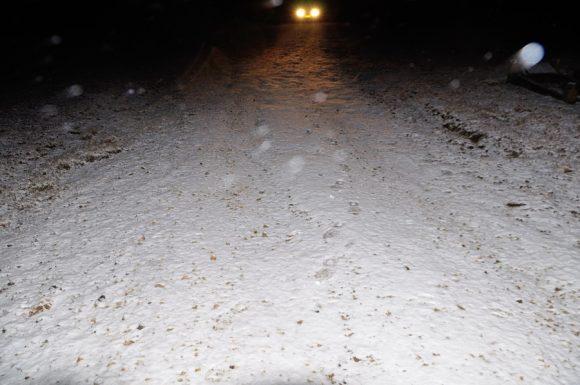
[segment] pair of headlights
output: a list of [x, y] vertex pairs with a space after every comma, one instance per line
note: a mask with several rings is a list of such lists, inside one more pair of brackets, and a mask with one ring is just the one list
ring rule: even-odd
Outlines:
[[316, 19], [320, 17], [321, 16], [321, 12], [320, 8], [314, 7], [310, 9], [308, 9], [300, 7], [295, 10], [295, 16], [299, 19]]

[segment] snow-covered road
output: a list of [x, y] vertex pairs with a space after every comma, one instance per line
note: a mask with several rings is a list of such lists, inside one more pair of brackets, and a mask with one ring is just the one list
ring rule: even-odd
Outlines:
[[[204, 66], [182, 76], [176, 88], [157, 100], [172, 108], [129, 112], [132, 138], [122, 148], [94, 161], [64, 167], [50, 189], [59, 191], [52, 200], [44, 201], [32, 212], [7, 213], [0, 235], [0, 384], [293, 384], [407, 385], [444, 384], [580, 384], [580, 115], [577, 107], [503, 84], [503, 69], [479, 62], [434, 67], [429, 59], [412, 63], [402, 58], [366, 68], [355, 58], [337, 54], [345, 43], [336, 29], [321, 25], [283, 26], [275, 43], [254, 54], [232, 58], [215, 48]], [[133, 101], [109, 98], [120, 110]], [[14, 151], [3, 138], [3, 154]], [[24, 168], [17, 177], [28, 179]]]

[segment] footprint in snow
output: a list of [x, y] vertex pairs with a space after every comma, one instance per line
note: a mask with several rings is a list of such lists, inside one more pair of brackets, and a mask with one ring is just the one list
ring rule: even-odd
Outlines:
[[341, 189], [344, 187], [345, 181], [342, 179], [338, 179], [332, 186], [331, 184], [331, 188], [334, 189], [340, 190]]
[[323, 234], [323, 236], [322, 236], [324, 240], [330, 239], [335, 237], [339, 234], [340, 230], [339, 230], [342, 226], [343, 225], [339, 223], [335, 223], [332, 227], [328, 228]]
[[337, 262], [338, 261], [334, 258], [328, 258], [323, 262], [323, 266], [320, 270], [316, 272], [314, 276], [318, 282], [327, 280], [333, 277], [335, 274]]
[[358, 215], [361, 211], [361, 208], [359, 207], [359, 203], [355, 201], [351, 201], [350, 203], [349, 201], [349, 212], [354, 215]]

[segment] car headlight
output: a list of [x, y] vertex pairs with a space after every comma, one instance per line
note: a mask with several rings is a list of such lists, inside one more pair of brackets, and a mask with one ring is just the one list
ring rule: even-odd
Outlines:
[[310, 16], [314, 18], [318, 18], [320, 16], [321, 12], [319, 8], [312, 8], [310, 11]]
[[306, 10], [303, 8], [298, 8], [295, 13], [298, 18], [304, 18], [306, 15]]

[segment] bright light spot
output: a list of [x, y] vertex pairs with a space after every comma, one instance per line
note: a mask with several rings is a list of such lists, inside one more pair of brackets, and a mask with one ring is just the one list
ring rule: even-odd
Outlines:
[[460, 88], [461, 84], [461, 83], [459, 79], [453, 79], [449, 84], [450, 88], [455, 89], [456, 89]]
[[525, 69], [529, 69], [538, 63], [543, 59], [544, 53], [544, 49], [542, 45], [538, 43], [529, 43], [520, 50], [518, 54], [518, 60]]
[[316, 103], [322, 103], [326, 101], [328, 97], [328, 96], [325, 92], [319, 91], [321, 92], [317, 92], [313, 97], [313, 101]]
[[304, 18], [306, 15], [306, 10], [303, 8], [298, 8], [295, 13], [298, 18]]
[[67, 88], [66, 92], [67, 96], [72, 98], [75, 97], [81, 96], [83, 93], [83, 89], [81, 85], [76, 84]]
[[483, 56], [484, 61], [490, 61], [493, 57], [493, 53], [488, 51], [489, 52], [486, 52]]
[[131, 88], [127, 90], [127, 95], [134, 95], [135, 93], [135, 89]]
[[319, 17], [321, 13], [320, 9], [318, 8], [312, 8], [310, 12], [310, 15], [315, 18]]

